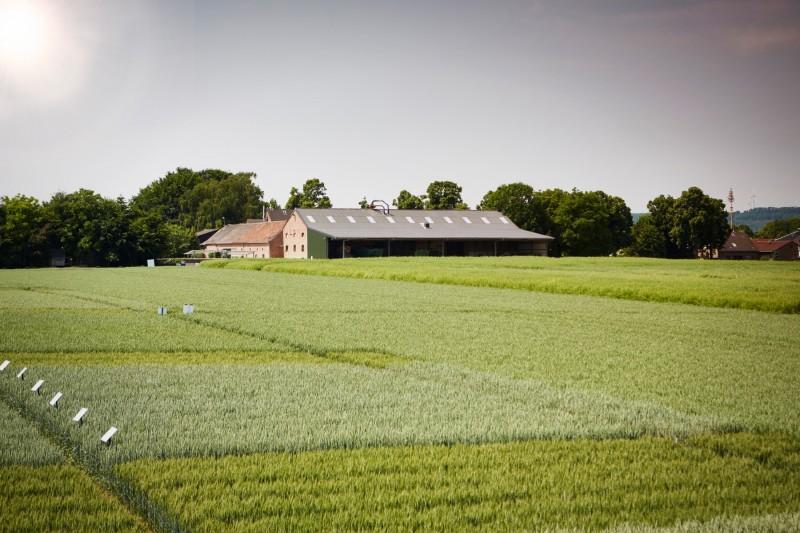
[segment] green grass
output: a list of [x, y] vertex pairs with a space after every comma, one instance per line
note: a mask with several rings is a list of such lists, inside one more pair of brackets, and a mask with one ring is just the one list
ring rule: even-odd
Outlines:
[[216, 459], [145, 460], [116, 466], [116, 471], [197, 531], [311, 530], [325, 524], [326, 530], [462, 530], [476, 528], [490, 530], [540, 530], [548, 528], [598, 529], [626, 524], [670, 525], [682, 521], [706, 521], [732, 512], [741, 515], [792, 512], [800, 510], [800, 449], [795, 441], [772, 435], [737, 434], [722, 436], [696, 436], [678, 444], [671, 440], [647, 438], [628, 441], [557, 441], [445, 447], [439, 446], [341, 450], [295, 454], [264, 454]]
[[367, 279], [376, 279], [516, 289], [553, 293], [591, 295], [636, 300], [685, 303], [705, 306], [752, 309], [784, 313], [800, 313], [800, 266], [795, 262], [712, 261], [629, 258], [571, 258], [509, 257], [451, 258], [385, 258], [299, 261], [295, 260], [214, 260], [202, 263], [203, 267], [253, 270]]

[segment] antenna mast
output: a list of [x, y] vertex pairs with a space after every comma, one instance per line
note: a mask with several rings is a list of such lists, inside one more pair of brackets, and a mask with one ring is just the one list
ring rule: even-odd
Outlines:
[[734, 193], [731, 187], [728, 194], [729, 209], [730, 217], [730, 226], [733, 230], [734, 226]]

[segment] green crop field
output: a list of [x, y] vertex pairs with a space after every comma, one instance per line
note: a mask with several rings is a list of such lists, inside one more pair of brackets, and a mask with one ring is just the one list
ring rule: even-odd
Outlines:
[[[228, 268], [82, 269], [0, 271], [0, 358], [12, 361], [0, 375], [0, 530], [194, 530], [198, 531], [479, 529], [486, 530], [709, 530], [767, 531], [800, 529], [800, 268], [790, 264], [535, 258], [413, 259], [351, 261], [237, 261], [210, 263]], [[100, 435], [112, 425], [120, 429], [109, 447], [100, 443]], [[81, 406], [90, 409], [82, 425], [70, 421]], [[64, 393], [57, 409], [47, 405], [56, 390]], [[29, 390], [38, 379], [45, 380], [39, 396]], [[183, 303], [194, 303], [193, 315], [179, 312]], [[155, 314], [158, 305], [170, 308], [166, 317]], [[15, 377], [22, 367], [29, 368], [24, 380]]]

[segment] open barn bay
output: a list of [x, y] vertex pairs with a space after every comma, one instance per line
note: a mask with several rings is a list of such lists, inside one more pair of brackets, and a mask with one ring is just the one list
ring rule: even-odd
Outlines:
[[[67, 486], [74, 475], [103, 497], [104, 529], [189, 529], [205, 531], [326, 528], [335, 529], [636, 529], [663, 528], [768, 530], [797, 528], [800, 519], [800, 315], [793, 313], [800, 270], [753, 263], [749, 287], [762, 277], [773, 281], [755, 299], [741, 293], [742, 268], [694, 270], [691, 294], [709, 293], [700, 306], [674, 298], [647, 298], [671, 263], [661, 262], [649, 283], [640, 270], [620, 261], [618, 297], [554, 293], [533, 285], [499, 289], [503, 270], [538, 272], [536, 259], [515, 259], [511, 269], [460, 258], [456, 264], [404, 260], [410, 281], [360, 278], [353, 264], [330, 262], [298, 265], [306, 274], [225, 268], [77, 269], [0, 272], [0, 358], [12, 361], [0, 377], [3, 445], [0, 490], [4, 502], [14, 502], [10, 529], [49, 529], [27, 511], [24, 487], [37, 484], [36, 477], [11, 472], [68, 467], [72, 473], [51, 477], [50, 491]], [[593, 261], [570, 260], [573, 286], [591, 286]], [[463, 280], [483, 268], [494, 286], [474, 286]], [[99, 436], [111, 425], [120, 428], [110, 447], [100, 444]], [[602, 261], [602, 285], [615, 278], [614, 263]], [[632, 276], [641, 293], [626, 299], [625, 282]], [[90, 408], [82, 426], [70, 421], [79, 407]], [[738, 287], [727, 299], [719, 296], [727, 278]], [[57, 409], [47, 403], [57, 390], [64, 393]], [[37, 379], [45, 380], [40, 397], [29, 390]], [[780, 295], [772, 285], [778, 278], [789, 286]], [[194, 303], [193, 315], [179, 313], [183, 303]], [[158, 305], [170, 308], [166, 317], [155, 314]], [[14, 376], [24, 367], [29, 368], [23, 381]]]

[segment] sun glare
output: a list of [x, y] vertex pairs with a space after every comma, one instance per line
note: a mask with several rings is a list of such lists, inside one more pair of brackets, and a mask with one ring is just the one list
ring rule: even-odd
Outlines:
[[0, 0], [0, 64], [26, 68], [30, 68], [45, 58], [48, 44], [48, 25], [47, 14], [41, 6], [31, 1], [21, 0]]

